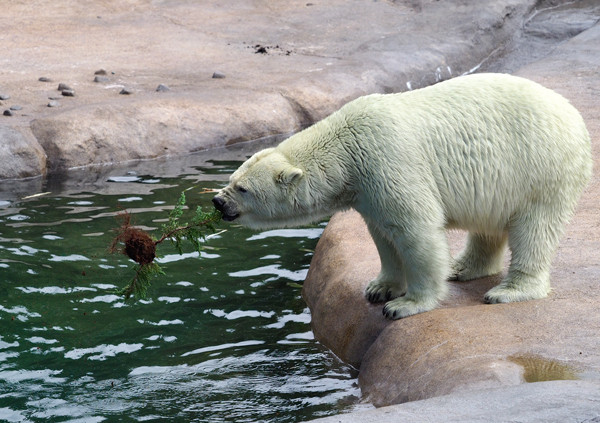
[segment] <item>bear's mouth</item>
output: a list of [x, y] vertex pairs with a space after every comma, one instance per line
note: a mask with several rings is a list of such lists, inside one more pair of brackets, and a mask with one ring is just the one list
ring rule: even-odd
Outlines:
[[239, 213], [234, 215], [223, 214], [222, 217], [224, 221], [229, 221], [227, 222], [233, 221], [239, 217]]

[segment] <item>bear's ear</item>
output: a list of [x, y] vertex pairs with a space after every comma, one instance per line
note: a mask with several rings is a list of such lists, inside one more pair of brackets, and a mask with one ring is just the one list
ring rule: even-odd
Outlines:
[[290, 184], [301, 177], [302, 177], [303, 173], [301, 169], [296, 167], [290, 166], [283, 170], [277, 175], [276, 179], [277, 183]]

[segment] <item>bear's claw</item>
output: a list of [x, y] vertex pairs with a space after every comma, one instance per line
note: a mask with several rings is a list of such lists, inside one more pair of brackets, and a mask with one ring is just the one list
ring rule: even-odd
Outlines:
[[386, 303], [386, 304], [383, 308], [382, 312], [385, 317], [392, 320], [395, 320], [434, 309], [437, 305], [437, 301], [417, 301], [404, 297], [400, 297]]
[[404, 295], [404, 290], [400, 289], [393, 284], [375, 279], [369, 283], [365, 291], [365, 296], [368, 301], [372, 303], [377, 303], [386, 302], [393, 299]]

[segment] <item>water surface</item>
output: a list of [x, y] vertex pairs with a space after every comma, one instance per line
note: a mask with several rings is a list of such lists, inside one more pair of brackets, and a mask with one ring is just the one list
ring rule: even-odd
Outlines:
[[179, 256], [171, 246], [159, 246], [160, 262], [167, 275], [155, 280], [146, 300], [125, 300], [114, 293], [132, 276], [132, 262], [122, 255], [110, 255], [107, 251], [116, 228], [115, 214], [125, 209], [132, 213], [134, 222], [148, 230], [160, 227], [181, 191], [188, 188], [188, 204], [209, 207], [212, 194], [201, 194], [204, 188], [220, 188], [246, 152], [237, 150], [231, 159], [212, 160], [210, 153], [179, 160], [149, 162], [118, 168], [86, 169], [46, 181], [2, 184], [0, 199], [0, 420], [19, 422], [183, 421], [206, 422], [296, 422], [352, 410], [359, 394], [353, 370], [314, 340], [310, 327], [310, 315], [299, 291], [323, 224], [305, 228], [254, 232], [232, 225], [220, 225], [225, 231], [209, 238], [203, 253], [191, 252]]

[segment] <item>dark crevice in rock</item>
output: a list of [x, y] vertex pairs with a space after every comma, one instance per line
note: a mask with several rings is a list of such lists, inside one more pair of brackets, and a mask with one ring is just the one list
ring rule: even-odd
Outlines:
[[315, 122], [315, 118], [308, 108], [302, 104], [292, 97], [282, 93], [281, 95], [287, 100], [291, 107], [294, 113], [297, 117], [301, 128], [305, 128]]

